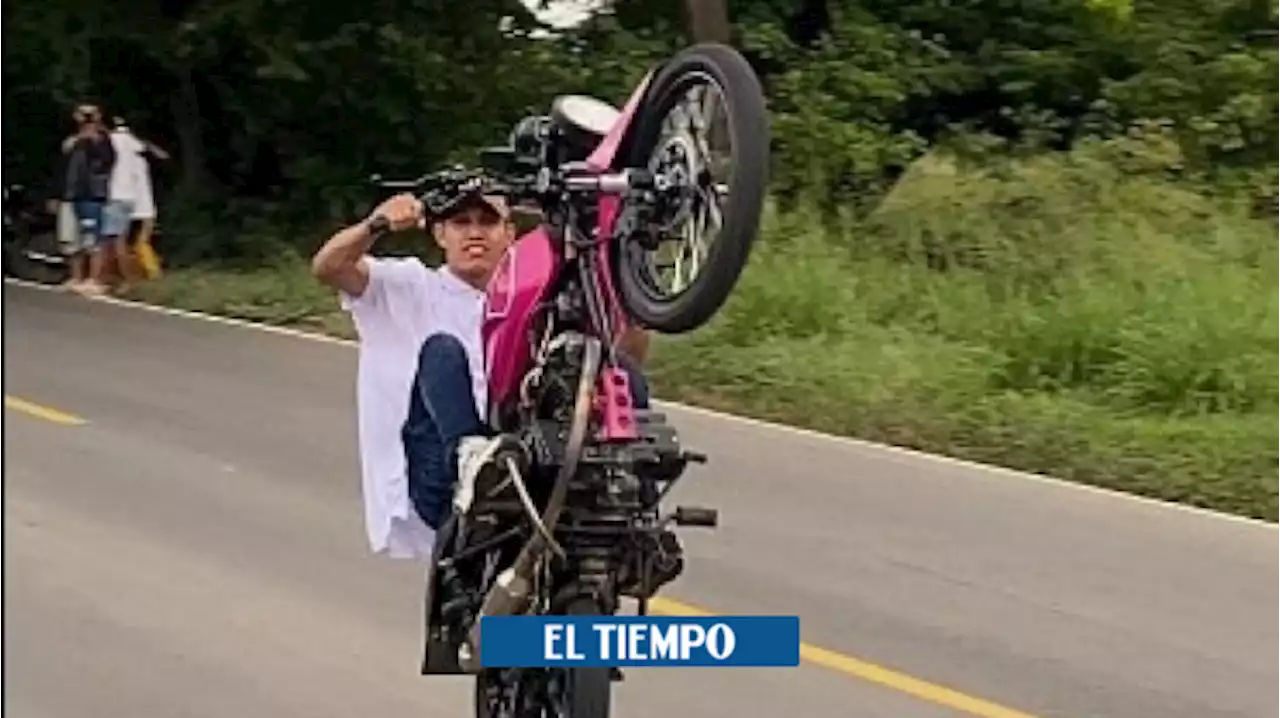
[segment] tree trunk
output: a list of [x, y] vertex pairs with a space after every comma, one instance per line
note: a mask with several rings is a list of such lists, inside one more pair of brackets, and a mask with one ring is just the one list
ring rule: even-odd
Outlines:
[[691, 40], [695, 43], [705, 42], [730, 43], [731, 35], [731, 27], [729, 21], [726, 0], [685, 0], [687, 30]]
[[203, 136], [202, 119], [199, 100], [191, 68], [184, 64], [174, 69], [174, 73], [177, 84], [177, 91], [171, 95], [171, 107], [175, 132], [179, 139], [182, 176], [180, 183], [186, 190], [201, 193], [211, 189], [211, 175], [208, 170]]

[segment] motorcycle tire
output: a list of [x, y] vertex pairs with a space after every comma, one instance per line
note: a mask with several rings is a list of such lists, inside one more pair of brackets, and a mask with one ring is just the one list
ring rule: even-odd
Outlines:
[[758, 231], [768, 183], [770, 131], [764, 94], [758, 78], [743, 56], [731, 47], [712, 43], [691, 46], [672, 57], [653, 78], [644, 106], [640, 107], [627, 158], [627, 167], [645, 167], [661, 136], [663, 123], [674, 104], [692, 82], [705, 82], [709, 78], [723, 96], [731, 145], [732, 178], [729, 182], [729, 198], [718, 234], [711, 243], [704, 263], [688, 286], [673, 296], [664, 296], [651, 288], [645, 278], [645, 249], [635, 242], [617, 249], [614, 264], [615, 280], [624, 308], [640, 325], [664, 334], [678, 334], [700, 328], [720, 309], [734, 288], [747, 262]]
[[4, 249], [4, 275], [30, 282], [48, 285], [56, 285], [64, 283], [70, 276], [68, 261], [62, 254], [55, 237], [48, 233], [32, 234], [22, 227], [10, 237], [6, 238]]
[[[565, 670], [561, 700], [563, 711], [559, 714], [564, 718], [609, 718], [611, 712], [613, 673], [611, 667], [573, 667]], [[488, 701], [488, 688], [494, 675], [492, 671], [485, 669], [475, 678], [474, 688], [474, 715], [478, 718], [497, 718]], [[580, 597], [569, 602], [564, 610], [564, 615], [590, 616], [602, 613], [596, 602], [588, 597]], [[517, 708], [511, 718], [540, 718], [551, 715], [550, 706], [530, 711]]]
[[[612, 670], [608, 667], [575, 667], [567, 670], [564, 692], [564, 718], [609, 718], [611, 710], [612, 689], [613, 685]], [[599, 607], [595, 601], [586, 596], [572, 600], [566, 607], [565, 615], [602, 615]]]

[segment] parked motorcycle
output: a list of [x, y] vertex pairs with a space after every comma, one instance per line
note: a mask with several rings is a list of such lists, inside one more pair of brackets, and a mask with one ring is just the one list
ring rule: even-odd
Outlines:
[[[473, 674], [476, 681], [476, 715], [488, 718], [607, 718], [613, 684], [622, 674], [608, 667], [506, 668], [479, 664], [481, 618], [496, 615], [613, 615], [626, 595], [638, 598], [640, 615], [647, 613], [656, 568], [672, 558], [661, 538], [672, 526], [716, 526], [715, 509], [684, 506], [664, 511], [663, 502], [688, 465], [706, 458], [682, 448], [675, 429], [660, 412], [635, 409], [616, 345], [624, 327], [637, 325], [671, 335], [702, 327], [725, 303], [747, 262], [758, 229], [767, 183], [770, 134], [762, 88], [748, 63], [733, 48], [704, 43], [685, 49], [650, 71], [620, 110], [598, 99], [576, 95], [557, 97], [547, 113], [517, 123], [506, 146], [485, 150], [481, 169], [454, 168], [408, 182], [379, 182], [385, 188], [412, 189], [432, 212], [474, 191], [503, 192], [513, 205], [537, 209], [541, 224], [518, 238], [490, 281], [483, 328], [493, 429], [508, 435], [521, 450], [505, 455], [506, 477], [496, 494], [476, 496], [471, 506], [440, 528], [426, 593], [423, 675]], [[374, 232], [387, 232], [390, 224], [375, 217]]]
[[42, 201], [32, 196], [24, 184], [10, 183], [3, 186], [3, 208], [4, 220], [3, 243], [3, 271], [5, 275], [42, 283], [62, 283], [69, 275], [69, 267], [57, 237], [57, 217]]
[[[2, 249], [4, 275], [45, 284], [63, 284], [70, 276], [70, 265], [67, 249], [61, 242], [58, 235], [57, 203], [34, 196], [24, 184], [12, 183], [3, 186], [4, 229]], [[151, 265], [146, 270], [148, 276], [158, 273], [159, 259], [155, 248], [160, 247], [164, 237], [162, 229], [158, 222], [154, 224], [148, 241], [144, 244], [137, 242], [139, 222], [135, 220], [130, 230], [133, 240], [132, 247], [139, 261]]]

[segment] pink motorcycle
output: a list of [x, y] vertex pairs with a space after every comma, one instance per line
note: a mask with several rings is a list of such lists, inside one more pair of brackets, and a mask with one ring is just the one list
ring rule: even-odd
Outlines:
[[617, 341], [629, 325], [669, 334], [698, 329], [718, 311], [739, 279], [756, 236], [767, 184], [770, 134], [763, 91], [749, 64], [730, 47], [707, 44], [688, 47], [648, 73], [620, 110], [597, 99], [578, 95], [556, 97], [548, 113], [518, 122], [506, 146], [483, 152], [483, 170], [450, 170], [414, 182], [429, 209], [473, 191], [504, 192], [513, 205], [537, 210], [540, 225], [519, 237], [490, 282], [484, 329], [492, 429], [512, 437], [522, 451], [505, 457], [507, 474], [496, 493], [476, 497], [469, 510], [441, 528], [427, 592], [423, 674], [475, 674], [477, 716], [521, 718], [607, 718], [613, 681], [622, 678], [617, 668], [577, 667], [562, 669], [480, 666], [481, 618], [511, 614], [612, 615], [624, 597], [636, 597], [642, 616], [654, 589], [652, 576], [672, 567], [671, 526], [715, 526], [717, 515], [713, 509], [680, 507], [666, 513], [660, 505], [688, 464], [706, 459], [681, 448], [676, 432], [660, 413], [633, 406], [632, 379]]

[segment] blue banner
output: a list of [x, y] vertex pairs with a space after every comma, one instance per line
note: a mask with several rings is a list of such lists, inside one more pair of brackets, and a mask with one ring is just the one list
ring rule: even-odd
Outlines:
[[494, 616], [481, 618], [480, 664], [487, 667], [615, 666], [674, 667], [791, 667], [799, 665], [800, 649], [799, 620], [796, 616]]

